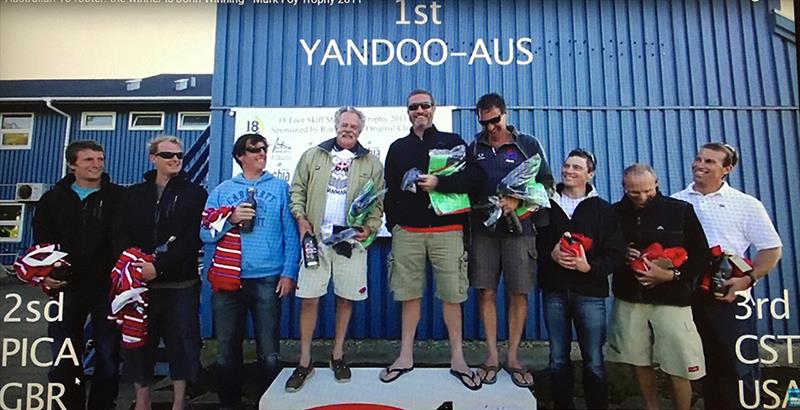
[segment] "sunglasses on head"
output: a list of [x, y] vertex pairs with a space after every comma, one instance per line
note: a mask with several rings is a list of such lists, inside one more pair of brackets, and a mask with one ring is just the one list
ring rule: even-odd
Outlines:
[[248, 152], [253, 153], [258, 153], [262, 151], [265, 153], [266, 153], [268, 148], [269, 147], [261, 145], [263, 146], [253, 147], [254, 146], [247, 147], [244, 149]]
[[155, 154], [153, 154], [157, 156], [164, 159], [169, 159], [176, 158], [182, 161], [184, 154], [183, 152], [168, 152], [164, 151], [166, 152], [159, 152]]
[[480, 120], [478, 121], [481, 126], [485, 127], [489, 125], [490, 124], [498, 124], [501, 120], [502, 114], [487, 120]]
[[425, 102], [427, 103], [416, 103], [408, 105], [408, 110], [411, 111], [415, 111], [419, 108], [421, 107], [421, 108], [426, 110], [431, 108], [432, 104]]

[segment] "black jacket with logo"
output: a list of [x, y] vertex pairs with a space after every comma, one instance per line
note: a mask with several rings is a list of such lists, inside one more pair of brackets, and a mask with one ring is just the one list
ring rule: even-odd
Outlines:
[[[496, 149], [490, 145], [485, 131], [476, 135], [475, 140], [468, 148], [468, 161], [477, 164], [483, 171], [486, 177], [478, 195], [475, 199], [477, 203], [486, 203], [490, 195], [496, 195], [497, 186], [504, 177], [521, 163], [538, 153], [542, 160], [535, 180], [544, 185], [548, 192], [552, 191], [554, 182], [553, 175], [540, 142], [530, 135], [520, 133], [512, 126], [507, 126], [513, 137], [513, 142], [504, 145]], [[536, 212], [530, 217], [522, 220], [523, 234], [529, 236], [535, 234], [537, 228], [545, 227], [549, 222], [549, 209], [543, 208]], [[472, 230], [488, 234], [500, 236], [509, 236], [507, 230], [499, 229], [491, 233], [482, 223], [488, 215], [484, 212], [473, 212], [470, 217]]]
[[[599, 197], [591, 185], [587, 185], [587, 197], [576, 208], [570, 219], [556, 201], [551, 198], [550, 224], [539, 230], [537, 240], [540, 286], [544, 289], [558, 291], [570, 291], [584, 296], [607, 297], [609, 293], [608, 275], [624, 260], [626, 247], [616, 214], [610, 203]], [[568, 231], [582, 234], [592, 239], [593, 245], [586, 255], [591, 269], [585, 273], [564, 268], [552, 259], [551, 253], [563, 234]], [[558, 184], [556, 196], [560, 194], [562, 186]]]
[[152, 283], [179, 282], [198, 278], [198, 252], [202, 245], [199, 235], [200, 223], [208, 193], [200, 186], [190, 182], [183, 172], [170, 179], [159, 199], [155, 182], [156, 171], [150, 171], [144, 174], [145, 181], [127, 188], [125, 198], [118, 209], [117, 218], [118, 229], [115, 230], [114, 247], [118, 254], [129, 247], [139, 247], [144, 253], [155, 253], [157, 248], [167, 243], [172, 236], [176, 238], [168, 244], [165, 252], [159, 252], [154, 263], [158, 276]]
[[630, 302], [663, 305], [686, 306], [690, 305], [692, 294], [696, 287], [698, 279], [710, 262], [710, 251], [704, 232], [691, 204], [680, 200], [664, 196], [659, 192], [643, 209], [635, 209], [632, 202], [625, 196], [613, 206], [619, 218], [625, 239], [629, 246], [641, 251], [657, 241], [665, 248], [682, 247], [688, 252], [688, 259], [679, 269], [681, 273], [679, 280], [662, 283], [646, 290], [636, 279], [635, 273], [626, 262], [615, 268], [613, 279], [613, 289], [615, 297]]
[[110, 283], [110, 272], [117, 258], [113, 251], [111, 244], [113, 221], [113, 216], [121, 198], [123, 188], [110, 182], [108, 174], [103, 174], [100, 189], [81, 200], [71, 187], [75, 180], [74, 175], [69, 174], [43, 195], [36, 208], [32, 223], [34, 242], [38, 244], [45, 243], [59, 244], [64, 252], [68, 253], [67, 260], [72, 266], [68, 281], [70, 287], [87, 286], [91, 287], [100, 286], [107, 288]]
[[[423, 132], [423, 138], [419, 138], [412, 130], [408, 135], [393, 142], [388, 150], [384, 169], [387, 191], [384, 201], [384, 209], [387, 221], [387, 229], [391, 230], [396, 225], [415, 227], [434, 227], [466, 223], [465, 215], [455, 215], [437, 216], [430, 205], [430, 195], [419, 188], [416, 193], [401, 190], [401, 185], [404, 174], [409, 170], [416, 167], [425, 174], [428, 170], [429, 160], [429, 151], [433, 149], [451, 149], [459, 145], [467, 145], [458, 134], [439, 131], [433, 126]], [[465, 169], [452, 175], [439, 177], [436, 191], [444, 193], [472, 193], [483, 179], [480, 169], [468, 163]]]

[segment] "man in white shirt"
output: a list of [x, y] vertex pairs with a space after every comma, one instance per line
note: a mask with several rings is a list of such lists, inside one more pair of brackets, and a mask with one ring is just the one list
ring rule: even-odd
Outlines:
[[[724, 409], [744, 408], [744, 402], [751, 403], [755, 400], [755, 381], [759, 376], [759, 364], [743, 364], [737, 357], [737, 340], [743, 335], [757, 335], [756, 316], [751, 314], [747, 319], [737, 319], [735, 315], [744, 313], [739, 305], [743, 303], [752, 303], [749, 288], [753, 287], [759, 279], [766, 276], [776, 265], [781, 257], [782, 243], [762, 203], [757, 199], [731, 187], [724, 180], [738, 162], [738, 156], [734, 148], [727, 144], [714, 142], [703, 145], [698, 152], [692, 165], [693, 184], [672, 196], [692, 204], [700, 221], [710, 246], [719, 245], [725, 253], [743, 257], [750, 246], [756, 252], [753, 259], [753, 268], [745, 277], [733, 277], [723, 283], [730, 288], [723, 297], [716, 297], [709, 293], [699, 294], [693, 305], [694, 318], [702, 339], [708, 374], [704, 379], [705, 405], [707, 409]], [[745, 357], [758, 357], [758, 347], [755, 340], [747, 340], [741, 344], [740, 350]]]

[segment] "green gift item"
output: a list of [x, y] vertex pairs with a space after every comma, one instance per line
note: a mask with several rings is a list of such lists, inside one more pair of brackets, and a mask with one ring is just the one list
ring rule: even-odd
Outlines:
[[[429, 151], [429, 162], [428, 173], [437, 176], [448, 176], [461, 171], [466, 165], [466, 146], [460, 145], [450, 149], [438, 149]], [[429, 192], [431, 205], [437, 215], [449, 215], [469, 212], [471, 208], [470, 200], [466, 193], [442, 193], [435, 191]]]
[[[377, 205], [379, 199], [386, 193], [387, 189], [376, 191], [372, 180], [369, 179], [351, 205], [346, 216], [346, 221], [347, 225], [352, 227], [363, 226], [369, 214]], [[370, 246], [377, 236], [378, 232], [373, 232], [361, 243], [365, 249]]]

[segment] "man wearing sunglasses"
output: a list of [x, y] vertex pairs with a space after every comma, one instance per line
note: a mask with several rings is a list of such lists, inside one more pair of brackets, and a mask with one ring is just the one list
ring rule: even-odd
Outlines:
[[[782, 255], [782, 243], [764, 206], [759, 200], [731, 187], [725, 179], [738, 163], [738, 153], [732, 146], [718, 142], [711, 142], [701, 146], [691, 166], [693, 183], [672, 197], [692, 203], [711, 247], [719, 245], [726, 254], [743, 257], [749, 248], [755, 255], [752, 268], [744, 277], [732, 277], [723, 283], [730, 288], [725, 296], [717, 297], [710, 293], [697, 293], [692, 305], [694, 319], [701, 337], [707, 366], [703, 384], [705, 405], [707, 409], [745, 409], [745, 403], [757, 402], [758, 391], [755, 382], [760, 376], [759, 363], [744, 363], [739, 358], [759, 358], [759, 349], [755, 339], [745, 339], [739, 346], [739, 338], [744, 335], [758, 335], [751, 291], [759, 279], [764, 277], [776, 266]], [[744, 304], [751, 306], [749, 318], [740, 318], [736, 316], [745, 313]]]
[[[522, 338], [528, 310], [528, 295], [536, 282], [536, 227], [547, 225], [547, 212], [536, 212], [521, 219], [522, 232], [510, 232], [505, 219], [501, 219], [493, 230], [486, 227], [483, 223], [487, 216], [481, 212], [473, 212], [470, 218], [471, 233], [469, 259], [469, 273], [470, 285], [478, 291], [480, 313], [486, 335], [487, 357], [478, 370], [484, 383], [493, 384], [496, 380], [500, 364], [497, 345], [497, 319], [496, 292], [502, 271], [509, 300], [508, 324], [509, 330], [507, 363], [505, 367], [516, 386], [525, 388], [534, 387], [533, 374], [525, 368], [519, 359], [518, 350]], [[468, 149], [468, 161], [478, 164], [487, 176], [478, 202], [487, 203], [489, 195], [496, 195], [498, 185], [505, 176], [528, 158], [538, 154], [542, 160], [535, 180], [551, 191], [553, 186], [553, 177], [540, 142], [532, 136], [521, 133], [512, 126], [508, 125], [505, 100], [499, 94], [491, 93], [481, 97], [476, 104], [476, 115], [482, 129]], [[521, 204], [521, 200], [511, 197], [501, 197], [500, 205], [505, 215], [513, 213]]]
[[[626, 247], [619, 223], [613, 208], [607, 201], [601, 198], [590, 182], [596, 171], [596, 160], [594, 154], [582, 149], [575, 149], [568, 154], [561, 167], [562, 182], [558, 184], [550, 200], [550, 224], [539, 231], [537, 240], [539, 271], [539, 283], [542, 290], [543, 308], [550, 346], [549, 368], [552, 379], [552, 395], [555, 408], [574, 408], [573, 374], [570, 356], [573, 324], [576, 331], [583, 362], [583, 389], [587, 408], [603, 409], [608, 407], [608, 394], [603, 352], [606, 335], [606, 310], [605, 301], [609, 294], [608, 277], [618, 265], [624, 262]], [[571, 238], [588, 238], [584, 242], [569, 244], [564, 248], [561, 240], [568, 231]]]
[[[378, 158], [357, 141], [364, 127], [365, 115], [356, 108], [348, 106], [338, 109], [334, 116], [337, 136], [307, 150], [298, 161], [291, 187], [291, 210], [297, 221], [300, 239], [307, 234], [315, 235], [319, 243], [347, 225], [347, 214], [353, 201], [369, 181], [373, 182], [376, 192], [384, 187], [383, 167]], [[351, 372], [344, 358], [344, 342], [353, 307], [353, 302], [365, 300], [368, 296], [367, 273], [367, 250], [359, 244], [344, 242], [332, 248], [321, 247], [319, 251], [319, 266], [312, 268], [301, 267], [296, 294], [302, 301], [300, 316], [301, 347], [299, 364], [286, 383], [286, 391], [293, 392], [300, 390], [307, 379], [313, 375], [313, 365], [311, 355], [311, 342], [316, 328], [319, 299], [327, 293], [328, 283], [332, 278], [336, 297], [336, 332], [330, 362], [336, 381], [342, 383], [350, 381]], [[354, 241], [364, 241], [374, 232], [378, 232], [382, 224], [383, 205], [380, 200], [368, 216]]]
[[[205, 209], [234, 208], [219, 232], [204, 224], [199, 231], [202, 241], [209, 245], [221, 245], [228, 232], [246, 221], [252, 221], [252, 231], [234, 230], [241, 251], [237, 261], [226, 260], [226, 264], [238, 268], [237, 289], [216, 291], [211, 295], [214, 327], [218, 345], [218, 392], [221, 408], [240, 408], [244, 376], [242, 348], [246, 330], [246, 317], [250, 312], [256, 343], [258, 397], [262, 394], [278, 373], [279, 335], [281, 312], [281, 299], [294, 292], [300, 261], [300, 243], [296, 223], [290, 211], [289, 184], [265, 170], [268, 146], [265, 138], [258, 134], [244, 134], [234, 142], [232, 156], [243, 172], [217, 186], [209, 195]], [[249, 189], [253, 189], [257, 205], [255, 209], [246, 201]], [[206, 247], [208, 256], [216, 252]]]
[[466, 300], [468, 291], [467, 256], [464, 250], [463, 225], [465, 221], [464, 215], [437, 215], [430, 206], [430, 191], [446, 193], [467, 193], [473, 189], [472, 183], [480, 183], [480, 170], [470, 164], [460, 172], [448, 176], [420, 175], [417, 181], [416, 193], [402, 190], [401, 185], [405, 173], [413, 168], [424, 171], [428, 169], [430, 149], [450, 149], [465, 144], [459, 135], [437, 130], [433, 123], [435, 104], [431, 93], [424, 90], [414, 90], [407, 97], [408, 116], [412, 124], [409, 134], [391, 144], [386, 157], [385, 174], [388, 191], [384, 203], [388, 227], [393, 234], [392, 251], [389, 261], [391, 275], [390, 284], [395, 300], [402, 303], [402, 320], [401, 349], [399, 357], [381, 372], [380, 380], [389, 384], [414, 368], [413, 343], [421, 312], [421, 301], [425, 287], [426, 259], [430, 259], [436, 284], [436, 296], [442, 300], [444, 321], [448, 331], [451, 353], [450, 373], [469, 389], [476, 390], [481, 387], [480, 377], [470, 370], [463, 357], [461, 304]]
[[196, 380], [200, 370], [200, 348], [199, 303], [200, 281], [197, 265], [198, 252], [202, 244], [197, 234], [203, 208], [207, 195], [204, 189], [190, 180], [183, 169], [183, 146], [181, 140], [173, 136], [158, 136], [149, 143], [149, 158], [155, 169], [144, 174], [145, 181], [128, 188], [124, 200], [117, 213], [114, 247], [118, 254], [130, 247], [138, 247], [145, 253], [155, 255], [155, 261], [133, 264], [141, 269], [148, 288], [149, 304], [147, 313], [148, 337], [145, 346], [124, 350], [125, 372], [134, 383], [136, 390], [136, 409], [150, 409], [150, 387], [154, 379], [154, 370], [159, 342], [163, 338], [170, 367], [170, 376], [173, 386], [174, 408], [185, 408], [187, 383]]

